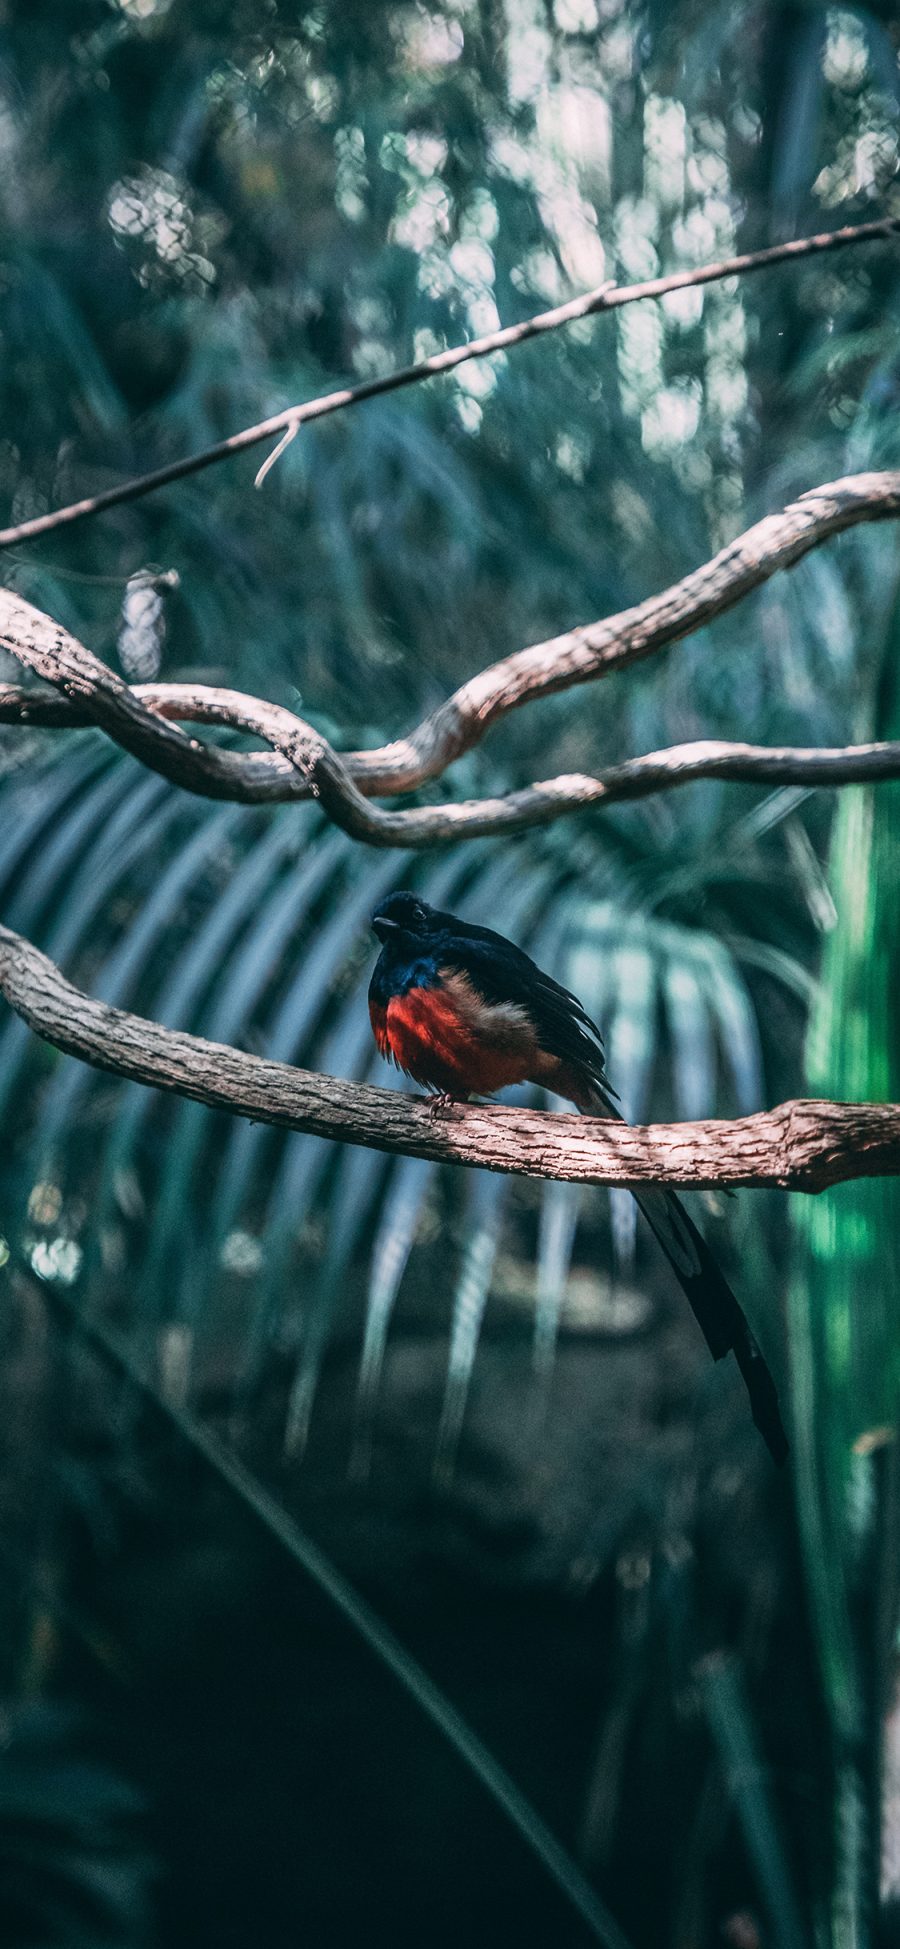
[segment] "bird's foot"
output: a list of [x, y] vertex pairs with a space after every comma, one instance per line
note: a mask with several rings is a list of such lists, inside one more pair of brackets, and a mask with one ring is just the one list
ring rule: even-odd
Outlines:
[[447, 1117], [457, 1106], [461, 1107], [468, 1102], [468, 1097], [454, 1094], [448, 1091], [442, 1091], [434, 1094], [428, 1099], [430, 1116], [434, 1119]]

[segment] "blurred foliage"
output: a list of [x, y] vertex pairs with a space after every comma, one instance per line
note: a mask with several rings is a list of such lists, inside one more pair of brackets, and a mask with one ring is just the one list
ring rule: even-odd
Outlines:
[[[0, 503], [11, 521], [190, 451], [286, 405], [521, 317], [609, 277], [636, 280], [801, 231], [900, 213], [896, 7], [826, 8], [793, 0], [389, 0], [4, 0], [0, 14]], [[256, 453], [4, 558], [6, 578], [134, 679], [201, 677], [296, 702], [340, 743], [392, 737], [488, 660], [647, 596], [789, 496], [852, 469], [898, 464], [897, 253], [878, 246], [620, 311], [304, 431], [255, 494]], [[93, 992], [193, 1031], [348, 1075], [376, 1075], [363, 1003], [371, 952], [366, 919], [381, 889], [405, 881], [513, 934], [582, 994], [608, 1033], [611, 1072], [630, 1115], [752, 1108], [803, 1088], [805, 1009], [813, 996], [808, 1083], [831, 1094], [895, 1096], [896, 788], [846, 795], [831, 833], [831, 796], [702, 785], [501, 845], [471, 845], [416, 863], [355, 849], [308, 808], [257, 811], [192, 803], [103, 749], [99, 739], [6, 732], [0, 743], [0, 910]], [[742, 1296], [792, 1387], [809, 1639], [792, 1538], [764, 1527], [750, 1431], [717, 1423], [705, 1503], [694, 1457], [663, 1425], [631, 1448], [604, 1504], [580, 1450], [558, 1501], [589, 1509], [563, 1574], [611, 1579], [610, 1674], [578, 1821], [585, 1859], [652, 1941], [664, 1922], [679, 1949], [719, 1938], [725, 1853], [778, 1942], [866, 1940], [880, 1796], [871, 1763], [896, 1596], [881, 1541], [892, 1482], [888, 1448], [850, 1449], [896, 1418], [896, 1217], [891, 1187], [858, 1184], [803, 1208], [781, 1355], [786, 1225], [776, 1201], [745, 1198], [727, 1214]], [[1, 1228], [38, 1277], [121, 1315], [174, 1400], [214, 1385], [236, 1438], [249, 1441], [277, 1374], [277, 1449], [304, 1450], [330, 1346], [353, 1334], [356, 1406], [334, 1467], [377, 1485], [385, 1358], [402, 1304], [447, 1336], [437, 1413], [420, 1438], [446, 1497], [466, 1456], [487, 1306], [534, 1318], [530, 1399], [549, 1398], [561, 1325], [578, 1314], [621, 1352], [662, 1318], [649, 1265], [633, 1267], [632, 1203], [445, 1173], [223, 1120], [98, 1078], [39, 1047], [10, 1019], [0, 1026]], [[480, 793], [698, 735], [833, 743], [898, 728], [885, 674], [896, 664], [896, 544], [885, 527], [842, 537], [687, 643], [616, 681], [512, 715], [439, 789]], [[800, 1652], [819, 1646], [829, 1762], [808, 1727], [801, 1757], [774, 1761], [767, 1691], [782, 1629], [775, 1584], [788, 1593]], [[695, 1819], [672, 1832], [665, 1909], [650, 1917], [640, 1887], [664, 1850], [658, 1754], [700, 1718], [707, 1729]], [[744, 1561], [703, 1579], [715, 1525], [733, 1525]], [[711, 1397], [677, 1370], [692, 1426]], [[596, 1276], [616, 1250], [617, 1283]]]
[[0, 1772], [0, 1922], [7, 1943], [39, 1944], [45, 1949], [142, 1949], [151, 1942], [150, 1866], [141, 1829], [142, 1803], [130, 1785], [96, 1760], [74, 1715], [51, 1704], [2, 1714], [3, 1758]]

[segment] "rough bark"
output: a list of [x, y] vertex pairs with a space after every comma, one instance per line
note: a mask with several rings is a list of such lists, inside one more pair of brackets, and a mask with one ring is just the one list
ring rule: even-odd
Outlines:
[[[541, 781], [502, 798], [393, 810], [370, 806], [370, 796], [407, 792], [438, 776], [507, 712], [546, 695], [602, 677], [693, 632], [831, 536], [857, 523], [894, 518], [900, 513], [900, 471], [852, 476], [819, 488], [751, 527], [708, 562], [663, 592], [620, 614], [512, 654], [471, 679], [406, 737], [374, 751], [339, 754], [312, 726], [282, 707], [232, 691], [197, 686], [149, 685], [130, 687], [66, 631], [11, 591], [0, 592], [0, 643], [59, 692], [56, 698], [13, 686], [0, 688], [0, 720], [35, 723], [94, 723], [132, 754], [182, 787], [210, 797], [248, 801], [319, 798], [329, 817], [357, 839], [376, 846], [420, 847], [546, 823], [577, 809], [640, 796], [705, 776], [783, 783], [834, 784], [898, 777], [900, 746], [885, 744], [827, 749], [767, 748], [709, 740], [635, 757], [594, 776], [572, 775]], [[252, 732], [271, 747], [264, 753], [228, 752], [191, 737], [171, 720], [180, 716]]]
[[900, 1105], [791, 1101], [766, 1112], [738, 1119], [635, 1127], [580, 1116], [489, 1106], [454, 1106], [436, 1114], [425, 1100], [301, 1070], [179, 1032], [84, 996], [38, 948], [0, 926], [0, 993], [40, 1037], [100, 1069], [193, 1099], [232, 1114], [375, 1149], [507, 1173], [609, 1186], [659, 1182], [687, 1188], [771, 1186], [810, 1192], [856, 1177], [900, 1174]]

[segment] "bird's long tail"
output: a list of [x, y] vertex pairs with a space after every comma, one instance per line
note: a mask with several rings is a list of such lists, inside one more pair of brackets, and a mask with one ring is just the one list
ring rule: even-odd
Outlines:
[[637, 1203], [650, 1225], [687, 1298], [715, 1360], [733, 1351], [747, 1388], [753, 1419], [777, 1464], [785, 1462], [788, 1448], [773, 1377], [740, 1305], [706, 1243], [674, 1191], [653, 1187], [636, 1195]]
[[[663, 1186], [649, 1186], [634, 1193], [638, 1205], [654, 1233], [692, 1309], [715, 1360], [733, 1351], [748, 1392], [753, 1419], [775, 1462], [780, 1465], [787, 1459], [788, 1447], [773, 1377], [740, 1305], [709, 1248], [677, 1195]], [[584, 1108], [600, 1116], [621, 1118], [621, 1114], [602, 1089], [594, 1085]]]

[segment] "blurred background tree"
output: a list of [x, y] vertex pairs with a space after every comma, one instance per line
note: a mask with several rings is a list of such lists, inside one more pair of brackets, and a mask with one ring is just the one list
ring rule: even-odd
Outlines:
[[[324, 1149], [114, 1085], [40, 1049], [8, 1018], [0, 1027], [0, 1224], [5, 1290], [2, 1685], [11, 1702], [38, 1692], [60, 1721], [37, 1720], [52, 1834], [76, 1705], [86, 1714], [108, 1805], [140, 1789], [157, 1866], [157, 1916], [148, 1922], [144, 1855], [136, 1848], [104, 1941], [327, 1941], [584, 1940], [436, 1745], [342, 1636], [336, 1641], [169, 1439], [58, 1325], [54, 1294], [120, 1324], [170, 1400], [216, 1426], [383, 1609], [586, 1865], [634, 1944], [863, 1942], [889, 1926], [879, 1905], [882, 1727], [892, 1680], [897, 1194], [891, 1185], [847, 1187], [799, 1211], [793, 1244], [785, 1200], [748, 1194], [709, 1224], [795, 1406], [796, 1490], [772, 1478], [729, 1378], [712, 1370], [621, 1196], [605, 1200]], [[285, 405], [526, 315], [605, 278], [638, 279], [807, 230], [900, 212], [896, 9], [612, 0], [327, 0], [6, 0], [0, 11], [0, 495], [13, 521], [199, 447]], [[879, 247], [634, 306], [303, 432], [256, 495], [253, 455], [5, 557], [6, 578], [131, 677], [204, 678], [295, 703], [339, 743], [394, 736], [487, 660], [651, 594], [785, 498], [853, 469], [898, 464], [897, 252]], [[308, 810], [253, 811], [191, 803], [86, 735], [12, 733], [0, 743], [1, 911], [89, 989], [177, 1025], [346, 1074], [377, 1076], [363, 1003], [377, 893], [406, 880], [519, 938], [581, 992], [601, 1020], [628, 1115], [746, 1110], [800, 1091], [896, 1097], [896, 790], [832, 796], [705, 785], [521, 838], [410, 861], [356, 850]], [[695, 638], [627, 678], [511, 717], [447, 781], [463, 797], [703, 734], [826, 744], [895, 732], [896, 547], [889, 528], [846, 535]], [[79, 1856], [41, 1940], [75, 1942]]]

